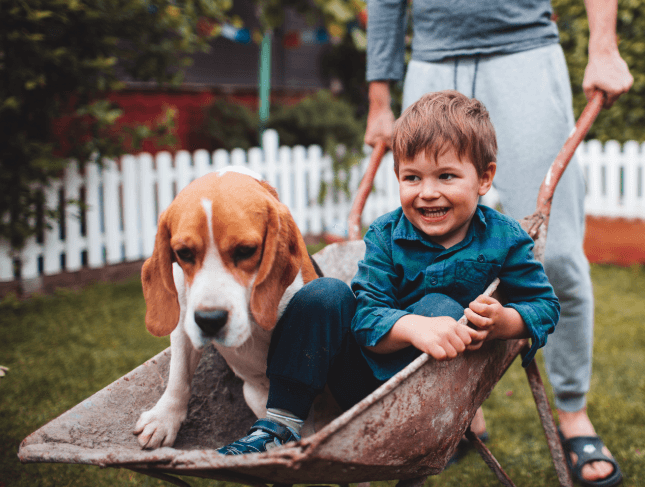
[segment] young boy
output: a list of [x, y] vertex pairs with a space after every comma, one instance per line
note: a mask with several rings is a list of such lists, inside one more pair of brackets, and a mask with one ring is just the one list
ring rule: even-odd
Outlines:
[[[485, 340], [530, 337], [534, 343], [524, 362], [528, 364], [538, 348], [545, 344], [547, 334], [552, 332], [559, 315], [559, 304], [539, 262], [535, 260], [531, 251], [533, 243], [517, 222], [478, 204], [478, 198], [490, 189], [495, 172], [496, 139], [484, 106], [455, 92], [442, 92], [426, 96], [406, 110], [394, 129], [395, 172], [400, 186], [401, 208], [374, 221], [365, 237], [366, 254], [352, 283], [353, 294], [347, 285], [337, 279], [319, 278], [309, 283], [294, 295], [274, 330], [269, 351], [267, 374], [270, 380], [267, 417], [257, 421], [245, 437], [218, 450], [223, 454], [232, 455], [264, 451], [300, 438], [300, 429], [314, 400], [326, 384], [343, 410], [350, 408], [425, 351], [439, 361], [453, 357], [468, 349], [478, 349]], [[510, 304], [504, 308], [497, 300], [480, 296], [489, 283], [499, 276]], [[475, 328], [456, 324], [464, 312]]]
[[[482, 104], [455, 91], [445, 91], [426, 95], [406, 110], [395, 125], [393, 138], [394, 168], [399, 184], [401, 207], [377, 219], [365, 234], [366, 254], [351, 285], [358, 301], [352, 330], [376, 378], [386, 381], [424, 351], [438, 360], [453, 358], [464, 351], [479, 348], [485, 340], [532, 337], [532, 347], [523, 362], [524, 367], [532, 360], [537, 349], [545, 345], [547, 335], [553, 331], [559, 317], [559, 303], [541, 265], [532, 255], [533, 242], [517, 222], [485, 206], [478, 205], [478, 201], [491, 187], [496, 169], [496, 137], [488, 113]], [[508, 301], [506, 306], [482, 293], [497, 276], [501, 281], [500, 289]], [[474, 328], [456, 323], [464, 313]]]

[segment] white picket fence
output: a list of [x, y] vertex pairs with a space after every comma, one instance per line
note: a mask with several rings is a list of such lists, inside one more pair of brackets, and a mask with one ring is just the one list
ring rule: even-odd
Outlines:
[[[17, 267], [21, 279], [32, 279], [42, 275], [53, 275], [65, 271], [75, 272], [83, 267], [96, 268], [146, 258], [152, 254], [158, 216], [170, 203], [176, 194], [192, 180], [202, 175], [229, 165], [244, 165], [258, 172], [277, 189], [281, 199], [291, 210], [296, 222], [303, 233], [319, 234], [325, 232], [344, 235], [351, 202], [342, 191], [329, 191], [322, 205], [317, 202], [321, 181], [331, 185], [333, 178], [330, 158], [323, 155], [320, 147], [279, 147], [277, 133], [268, 130], [263, 137], [263, 149], [217, 151], [212, 154], [205, 151], [169, 153], [131, 155], [122, 157], [119, 165], [114, 161], [105, 161], [102, 167], [94, 163], [87, 164], [81, 175], [76, 164], [69, 164], [62, 179], [45, 190], [47, 205], [57, 207], [62, 200], [84, 200], [86, 209], [81, 216], [78, 206], [67, 204], [63, 224], [54, 224], [39, 240], [32, 238], [18, 255], [12, 255], [8, 243], [0, 239], [0, 282], [14, 280]], [[643, 192], [645, 164], [645, 147], [632, 142], [621, 145], [611, 142], [603, 146], [595, 140], [579, 147], [578, 155], [588, 181], [587, 214], [645, 219], [645, 202]], [[375, 189], [369, 196], [363, 215], [363, 223], [369, 223], [378, 216], [399, 206], [398, 187], [392, 171], [393, 157], [389, 153], [384, 159], [375, 179]], [[350, 189], [356, 190], [368, 160], [360, 165], [341, 177], [349, 178]]]

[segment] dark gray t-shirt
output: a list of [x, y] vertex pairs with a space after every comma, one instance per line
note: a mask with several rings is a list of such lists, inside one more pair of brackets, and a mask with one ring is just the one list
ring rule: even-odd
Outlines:
[[[459, 56], [506, 54], [528, 50], [559, 42], [556, 24], [551, 20], [552, 10], [549, 0], [412, 0], [413, 37], [412, 44], [412, 59], [429, 62]], [[367, 80], [402, 79], [404, 71], [405, 41], [407, 22], [406, 12], [407, 0], [368, 0], [368, 15]]]

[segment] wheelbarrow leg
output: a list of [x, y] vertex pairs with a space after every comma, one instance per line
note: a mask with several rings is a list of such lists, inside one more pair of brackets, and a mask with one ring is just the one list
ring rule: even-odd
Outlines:
[[[536, 405], [545, 434], [556, 472], [561, 486], [566, 487], [572, 487], [573, 483], [571, 475], [567, 465], [565, 455], [556, 427], [552, 412], [536, 362], [533, 360], [525, 369], [530, 386]], [[522, 355], [527, 351], [524, 348]]]
[[472, 431], [469, 426], [465, 433], [466, 437], [475, 447], [484, 461], [497, 477], [500, 483], [506, 487], [516, 487], [515, 485], [504, 471], [499, 463], [487, 447]]

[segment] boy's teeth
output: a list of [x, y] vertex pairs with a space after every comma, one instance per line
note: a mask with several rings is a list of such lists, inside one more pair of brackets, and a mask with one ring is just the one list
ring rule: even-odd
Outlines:
[[447, 208], [427, 209], [421, 208], [420, 211], [424, 216], [429, 217], [439, 217], [445, 215], [447, 212]]

